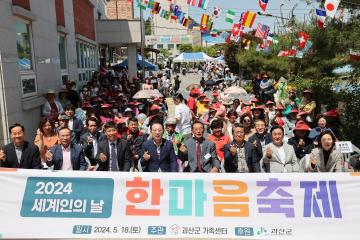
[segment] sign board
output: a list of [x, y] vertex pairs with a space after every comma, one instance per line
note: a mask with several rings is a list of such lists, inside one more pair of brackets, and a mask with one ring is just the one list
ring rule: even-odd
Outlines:
[[134, 238], [177, 238], [181, 239], [207, 238], [211, 239], [226, 238], [269, 239], [358, 239], [358, 234], [355, 230], [360, 220], [360, 175], [345, 173], [332, 174], [328, 173], [239, 174], [170, 173], [106, 172], [23, 170], [6, 171], [0, 168], [0, 238]]
[[336, 142], [336, 148], [339, 149], [341, 153], [352, 153], [353, 151], [352, 143], [349, 141], [338, 141], [340, 142]]

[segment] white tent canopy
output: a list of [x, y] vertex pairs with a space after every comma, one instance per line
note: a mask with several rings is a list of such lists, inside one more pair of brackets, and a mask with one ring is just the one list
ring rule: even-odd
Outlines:
[[202, 52], [193, 52], [189, 53], [182, 53], [177, 57], [173, 59], [173, 62], [206, 62], [215, 60], [211, 57]]
[[220, 64], [225, 64], [224, 55], [222, 55], [216, 58], [215, 57], [213, 61]]

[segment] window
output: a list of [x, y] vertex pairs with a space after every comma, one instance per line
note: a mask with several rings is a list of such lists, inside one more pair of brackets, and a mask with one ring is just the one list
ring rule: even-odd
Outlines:
[[77, 41], [76, 44], [77, 53], [78, 69], [78, 78], [79, 82], [86, 82], [90, 80], [91, 80], [93, 70], [94, 71], [96, 71], [98, 61], [97, 60], [98, 55], [97, 54], [97, 50], [96, 46], [93, 45], [82, 41]]
[[20, 71], [33, 70], [33, 59], [32, 54], [31, 39], [30, 28], [30, 24], [24, 21], [18, 20], [16, 22], [16, 40], [18, 59], [18, 64]]
[[168, 44], [168, 50], [173, 50], [174, 48], [174, 44]]
[[20, 72], [20, 77], [22, 89], [22, 97], [28, 97], [33, 96], [37, 94], [37, 87], [34, 60], [33, 50], [31, 28], [31, 23], [25, 20], [21, 19], [16, 19], [15, 27], [16, 31], [16, 41], [18, 60], [18, 65]]
[[59, 35], [59, 48], [60, 64], [60, 69], [67, 69], [67, 65], [66, 52], [66, 37], [62, 35]]
[[157, 48], [159, 49], [163, 49], [163, 44], [157, 44]]
[[32, 94], [37, 92], [35, 77], [35, 75], [23, 75], [21, 76], [22, 88], [22, 92], [24, 97], [34, 95]]

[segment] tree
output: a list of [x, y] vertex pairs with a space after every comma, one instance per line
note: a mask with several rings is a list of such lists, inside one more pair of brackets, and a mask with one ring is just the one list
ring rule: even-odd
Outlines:
[[193, 49], [191, 44], [181, 44], [178, 48], [178, 49], [181, 53], [184, 52], [192, 52]]
[[[312, 88], [315, 93], [315, 98], [318, 107], [317, 111], [319, 114], [321, 106], [326, 106], [327, 111], [338, 107], [338, 103], [342, 101], [343, 105], [340, 117], [340, 139], [345, 139], [351, 141], [358, 146], [360, 145], [360, 108], [358, 107], [360, 103], [360, 89], [359, 84], [360, 62], [355, 62], [349, 61], [349, 49], [360, 51], [360, 18], [359, 11], [360, 5], [356, 5], [358, 9], [352, 9], [349, 19], [330, 19], [325, 29], [318, 29], [316, 25], [316, 18], [310, 23], [304, 26], [296, 21], [292, 27], [292, 32], [280, 36], [280, 40], [278, 45], [270, 45], [271, 52], [255, 52], [255, 44], [247, 51], [234, 44], [228, 45], [225, 54], [225, 60], [234, 73], [238, 72], [239, 66], [246, 79], [249, 78], [254, 74], [264, 71], [268, 73], [272, 78], [277, 79], [282, 76], [289, 80], [289, 84], [296, 86], [299, 95], [305, 88]], [[310, 40], [313, 44], [309, 52], [305, 54], [303, 58], [289, 57], [278, 57], [279, 50], [287, 50], [298, 45], [297, 32], [304, 31], [310, 35]], [[339, 92], [334, 90], [338, 76], [333, 72], [336, 68], [341, 67], [350, 63], [354, 70], [351, 77], [355, 81], [351, 82], [340, 81], [345, 85], [343, 91]], [[343, 7], [351, 7], [353, 4], [343, 2]], [[360, 0], [355, 1], [360, 3]]]
[[144, 23], [145, 27], [145, 35], [152, 35], [152, 21], [150, 16]]
[[170, 58], [169, 57], [173, 54], [167, 49], [160, 49], [160, 55], [162, 55], [164, 59]]

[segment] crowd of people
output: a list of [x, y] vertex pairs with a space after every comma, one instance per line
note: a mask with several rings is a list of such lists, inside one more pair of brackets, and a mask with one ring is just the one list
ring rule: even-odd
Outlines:
[[[222, 74], [224, 78], [233, 78], [228, 68], [212, 65], [206, 67], [207, 80], [202, 79], [198, 87], [190, 88], [188, 98], [179, 92], [180, 82], [179, 76], [175, 76], [171, 82], [168, 71], [145, 78], [141, 87], [138, 78], [129, 79], [125, 70], [116, 74], [102, 70], [99, 74], [95, 74], [92, 80], [78, 91], [74, 90], [75, 82], [69, 80], [59, 93], [49, 89], [46, 95], [46, 102], [43, 107], [42, 117], [33, 141], [25, 141], [25, 128], [19, 123], [13, 124], [9, 129], [12, 142], [0, 148], [0, 166], [11, 168], [97, 171], [189, 172], [213, 172], [245, 173], [262, 172], [278, 173], [287, 172], [337, 172], [350, 171], [346, 166], [344, 156], [335, 146], [337, 130], [328, 126], [326, 121], [336, 113], [319, 115], [315, 114], [316, 104], [313, 98], [314, 92], [310, 89], [303, 91], [301, 100], [297, 95], [295, 87], [287, 87], [285, 95], [280, 92], [280, 82], [272, 83], [266, 73], [259, 74], [252, 80], [253, 98], [247, 102], [235, 98], [229, 99], [224, 97], [222, 91], [228, 86], [218, 87], [206, 83]], [[160, 96], [148, 99], [133, 99], [132, 96], [140, 89], [159, 89], [165, 97], [173, 97], [175, 106], [175, 116], [169, 116], [166, 99]], [[360, 168], [360, 160], [350, 167], [356, 170]]]

